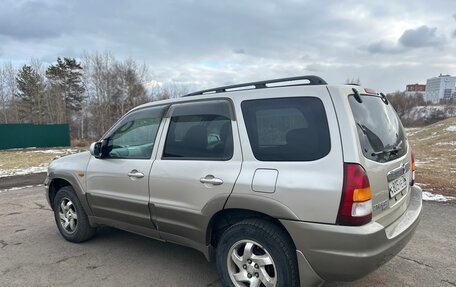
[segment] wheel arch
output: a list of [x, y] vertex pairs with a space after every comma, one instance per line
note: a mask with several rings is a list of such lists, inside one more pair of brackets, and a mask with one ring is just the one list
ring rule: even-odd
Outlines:
[[54, 202], [54, 199], [59, 189], [60, 190], [62, 187], [67, 186], [71, 186], [71, 183], [64, 179], [60, 178], [56, 178], [52, 180], [49, 185], [49, 191], [48, 195], [50, 204], [52, 209], [54, 208], [52, 203]]
[[285, 205], [274, 199], [266, 197], [261, 195], [248, 193], [246, 194], [240, 194], [232, 193], [227, 200], [223, 208], [212, 215], [208, 222], [206, 230], [206, 245], [216, 246], [217, 234], [224, 231], [227, 227], [244, 219], [253, 218], [261, 218], [273, 222], [283, 230], [294, 244], [290, 234], [278, 219], [300, 220], [294, 212]]
[[222, 233], [229, 227], [243, 220], [248, 219], [261, 219], [272, 223], [280, 228], [288, 238], [293, 245], [293, 248], [297, 248], [291, 236], [283, 224], [278, 219], [267, 214], [256, 210], [235, 208], [221, 210], [215, 214], [213, 216], [209, 222], [207, 229], [206, 236], [207, 243], [215, 248]]
[[86, 197], [85, 192], [81, 184], [78, 179], [71, 174], [63, 173], [61, 174], [54, 174], [50, 181], [49, 186], [49, 192], [48, 196], [51, 204], [51, 208], [53, 208], [53, 201], [59, 189], [65, 186], [71, 186], [82, 205], [84, 209], [88, 216], [92, 216], [92, 212], [89, 205]]

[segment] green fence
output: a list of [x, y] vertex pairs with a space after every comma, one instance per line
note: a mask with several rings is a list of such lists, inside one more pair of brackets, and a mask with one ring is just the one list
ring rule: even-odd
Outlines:
[[24, 148], [29, 147], [59, 147], [70, 146], [70, 136], [68, 124], [53, 124], [45, 125], [23, 124], [0, 124], [0, 149]]

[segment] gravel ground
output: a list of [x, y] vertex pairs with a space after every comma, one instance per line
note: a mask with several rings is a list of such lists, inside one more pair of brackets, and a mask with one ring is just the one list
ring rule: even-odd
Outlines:
[[[51, 212], [45, 200], [42, 186], [17, 190], [7, 191], [0, 193], [0, 286], [220, 286], [214, 263], [208, 263], [202, 254], [192, 249], [168, 243], [161, 242], [110, 228], [102, 228], [93, 240], [82, 244], [67, 243], [59, 234]], [[375, 272], [357, 282], [347, 283], [330, 283], [326, 286], [456, 286], [456, 235], [454, 231], [456, 224], [456, 205], [426, 202], [421, 223], [413, 239], [401, 253]]]

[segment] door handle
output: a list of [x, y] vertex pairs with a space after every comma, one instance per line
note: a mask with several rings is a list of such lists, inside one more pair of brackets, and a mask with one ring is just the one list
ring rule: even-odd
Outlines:
[[127, 174], [130, 178], [143, 178], [144, 176], [144, 174], [140, 172], [135, 169], [134, 169]]
[[200, 182], [204, 184], [220, 185], [223, 184], [223, 180], [219, 178], [217, 178], [212, 175], [207, 175], [206, 177], [202, 178], [200, 178]]

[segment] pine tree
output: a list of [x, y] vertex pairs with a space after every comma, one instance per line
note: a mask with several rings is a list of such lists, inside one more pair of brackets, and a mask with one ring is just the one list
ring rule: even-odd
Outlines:
[[84, 93], [85, 91], [82, 78], [82, 66], [73, 58], [68, 58], [64, 57], [62, 60], [59, 56], [56, 64], [49, 66], [46, 72], [46, 76], [49, 81], [50, 89], [60, 103], [63, 109], [64, 118], [67, 123], [70, 123], [71, 119], [71, 114], [74, 112], [80, 111], [82, 107], [82, 103], [85, 97]]
[[23, 122], [30, 122], [40, 124], [44, 123], [44, 107], [43, 98], [45, 91], [45, 85], [41, 75], [29, 65], [24, 65], [19, 71], [16, 77], [17, 88], [18, 92], [14, 95], [19, 99], [19, 114]]

